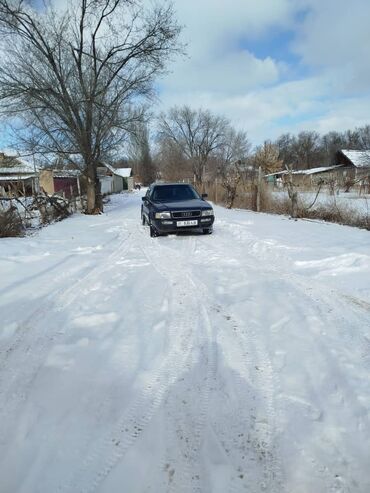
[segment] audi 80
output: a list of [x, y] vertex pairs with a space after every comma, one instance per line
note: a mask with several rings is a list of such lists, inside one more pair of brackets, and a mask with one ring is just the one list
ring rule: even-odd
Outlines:
[[148, 189], [145, 196], [142, 198], [141, 215], [142, 225], [149, 225], [151, 236], [156, 236], [183, 231], [200, 231], [204, 234], [211, 234], [214, 221], [214, 212], [212, 206], [205, 200], [207, 194], [200, 195], [191, 185], [182, 183], [166, 183], [162, 184], [154, 183]]

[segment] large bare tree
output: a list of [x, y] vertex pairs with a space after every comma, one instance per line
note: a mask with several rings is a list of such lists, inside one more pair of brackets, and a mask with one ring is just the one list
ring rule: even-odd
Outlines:
[[226, 204], [228, 208], [232, 208], [236, 197], [238, 187], [244, 176], [247, 164], [247, 159], [250, 153], [251, 145], [248, 139], [246, 132], [236, 130], [230, 126], [226, 132], [224, 142], [218, 154], [218, 165], [217, 174], [221, 181], [221, 186], [226, 190]]
[[21, 0], [0, 0], [0, 24], [1, 44], [0, 93], [1, 109], [7, 116], [14, 117], [22, 124], [22, 138], [39, 152], [56, 152], [60, 155], [73, 156], [80, 155], [87, 180], [87, 213], [99, 212], [100, 205], [97, 201], [97, 166], [104, 156], [121, 145], [123, 140], [141, 118], [145, 99], [151, 96], [154, 78], [163, 72], [168, 59], [179, 50], [178, 39], [180, 28], [175, 19], [172, 6], [168, 4], [157, 5], [147, 10], [142, 0], [74, 0], [61, 12], [48, 3], [41, 11], [31, 8], [31, 1]]
[[228, 120], [221, 116], [213, 115], [209, 110], [194, 110], [187, 106], [171, 108], [166, 114], [162, 114], [159, 118], [159, 134], [160, 138], [173, 142], [191, 162], [196, 184], [201, 188], [203, 184], [204, 178], [210, 158], [214, 155], [222, 148], [229, 125]]

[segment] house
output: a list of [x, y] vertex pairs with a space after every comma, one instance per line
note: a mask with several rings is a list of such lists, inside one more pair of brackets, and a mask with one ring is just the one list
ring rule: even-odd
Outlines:
[[39, 184], [37, 168], [18, 156], [16, 153], [10, 152], [0, 152], [0, 196], [31, 196], [38, 190]]
[[350, 176], [354, 179], [360, 179], [363, 177], [369, 177], [370, 173], [370, 150], [340, 150], [336, 152], [334, 160], [335, 164], [343, 166], [343, 170], [346, 176]]
[[81, 173], [79, 170], [71, 170], [67, 169], [63, 170], [53, 169], [45, 169], [40, 171], [39, 178], [40, 189], [50, 195], [56, 193], [69, 198], [75, 196], [81, 195], [80, 179]]
[[98, 178], [100, 183], [101, 189], [101, 193], [105, 195], [113, 193], [118, 193], [124, 190], [133, 190], [134, 186], [134, 181], [132, 175], [132, 168], [116, 168], [108, 164], [104, 163], [98, 167]]
[[[316, 186], [320, 180], [324, 179], [329, 180], [333, 180], [337, 182], [341, 182], [343, 175], [343, 165], [335, 165], [331, 166], [327, 166], [301, 170], [295, 170], [291, 172], [293, 183], [297, 186], [304, 188], [308, 188]], [[278, 172], [265, 175], [265, 178], [267, 182], [276, 184], [279, 181], [283, 183], [287, 180], [289, 173], [286, 169]]]
[[343, 172], [343, 181], [346, 191], [349, 191], [353, 186], [359, 189], [360, 193], [370, 193], [370, 150], [347, 150], [345, 149], [337, 151], [334, 158], [334, 162], [342, 166]]

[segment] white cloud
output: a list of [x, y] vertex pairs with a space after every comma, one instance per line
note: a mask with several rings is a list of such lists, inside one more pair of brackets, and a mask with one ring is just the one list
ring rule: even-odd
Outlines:
[[279, 66], [272, 58], [258, 59], [253, 54], [246, 50], [228, 53], [221, 57], [207, 57], [202, 60], [186, 60], [176, 64], [171, 75], [167, 77], [164, 84], [164, 88], [169, 91], [211, 91], [223, 94], [243, 93], [258, 86], [268, 85], [279, 81]]
[[[314, 129], [324, 132], [332, 130], [342, 130], [368, 123], [367, 110], [370, 100], [370, 66], [367, 62], [370, 33], [368, 26], [370, 15], [370, 1], [362, 0], [266, 0], [257, 2], [253, 0], [217, 0], [188, 1], [176, 0], [176, 5], [180, 22], [186, 25], [184, 39], [189, 41], [189, 59], [180, 60], [175, 64], [173, 73], [163, 81], [161, 97], [164, 109], [174, 104], [207, 107], [230, 118], [237, 126], [246, 129], [256, 143], [286, 131], [297, 132], [303, 129]], [[248, 49], [248, 40], [253, 40], [254, 46], [267, 35], [289, 31], [295, 33], [291, 48], [301, 62], [285, 62], [282, 54], [280, 60], [266, 54], [262, 59]], [[294, 79], [287, 82], [284, 77], [296, 74]]]
[[324, 2], [316, 0], [309, 0], [308, 4], [311, 6], [311, 11], [297, 32], [297, 40], [294, 46], [296, 53], [301, 57], [303, 62], [311, 67], [319, 68], [327, 73], [331, 73], [338, 92], [350, 93], [356, 91], [368, 90], [370, 82], [370, 65], [368, 61], [368, 48], [370, 44], [370, 31], [369, 27], [370, 11], [370, 2], [366, 0], [328, 0]]

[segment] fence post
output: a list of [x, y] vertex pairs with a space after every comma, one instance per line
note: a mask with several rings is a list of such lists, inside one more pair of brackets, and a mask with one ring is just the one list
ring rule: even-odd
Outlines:
[[256, 206], [257, 212], [260, 212], [261, 206], [261, 196], [262, 178], [262, 169], [260, 165], [258, 171], [257, 191], [257, 195]]

